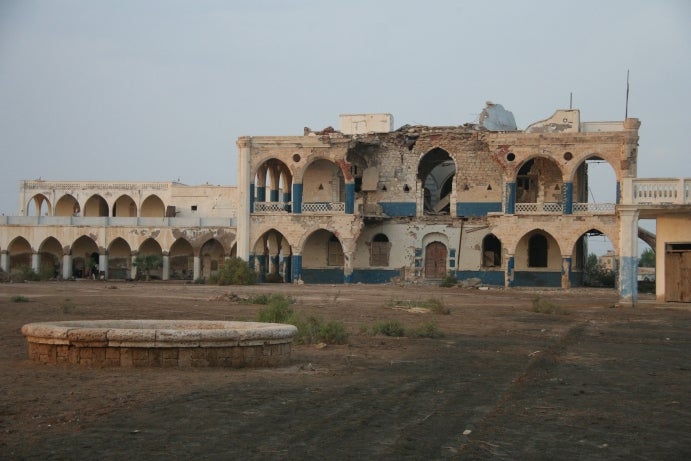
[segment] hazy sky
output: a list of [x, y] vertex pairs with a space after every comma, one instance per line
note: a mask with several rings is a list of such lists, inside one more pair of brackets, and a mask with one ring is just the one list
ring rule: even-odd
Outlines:
[[236, 137], [243, 135], [301, 135], [305, 125], [315, 129], [338, 125], [339, 113], [392, 112], [396, 128], [405, 124], [456, 125], [476, 121], [487, 100], [502, 104], [514, 113], [519, 129], [551, 115], [556, 108], [568, 108], [570, 92], [584, 122], [624, 119], [627, 68], [631, 70], [629, 115], [641, 119], [638, 176], [643, 177], [691, 176], [689, 110], [691, 106], [691, 4], [688, 0], [555, 2], [551, 1], [338, 1], [115, 1], [60, 1], [0, 0], [0, 213], [18, 214], [18, 182], [22, 179], [74, 180], [179, 181], [188, 184], [236, 184]]

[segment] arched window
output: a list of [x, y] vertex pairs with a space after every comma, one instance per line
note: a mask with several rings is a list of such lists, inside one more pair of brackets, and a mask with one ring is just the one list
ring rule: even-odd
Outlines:
[[528, 263], [529, 267], [547, 267], [548, 263], [548, 247], [547, 238], [541, 234], [535, 234], [529, 238], [528, 253]]
[[389, 257], [391, 245], [387, 236], [381, 233], [374, 236], [370, 248], [370, 266], [389, 266]]
[[501, 242], [494, 234], [489, 234], [483, 239], [482, 246], [482, 267], [496, 267], [501, 266]]

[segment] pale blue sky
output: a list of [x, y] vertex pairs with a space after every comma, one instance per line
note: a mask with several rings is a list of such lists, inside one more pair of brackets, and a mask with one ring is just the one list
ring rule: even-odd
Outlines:
[[[475, 121], [488, 99], [513, 112], [520, 129], [552, 114], [555, 109], [568, 108], [570, 91], [584, 121], [622, 120], [625, 108], [626, 70], [631, 72], [630, 116], [642, 119], [638, 174], [642, 177], [691, 176], [689, 145], [691, 61], [691, 4], [688, 0], [634, 1], [525, 2], [401, 1], [144, 1], [54, 1], [0, 0], [0, 213], [18, 214], [18, 180], [40, 178], [52, 180], [177, 180], [187, 184], [236, 184], [236, 137], [243, 135], [300, 135], [305, 125], [315, 129], [338, 125], [338, 113], [392, 112], [396, 127], [406, 124], [457, 125]], [[593, 184], [598, 202], [608, 198]]]

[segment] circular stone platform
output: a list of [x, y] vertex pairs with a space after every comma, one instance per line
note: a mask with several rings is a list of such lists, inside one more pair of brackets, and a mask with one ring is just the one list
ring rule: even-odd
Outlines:
[[35, 323], [24, 325], [21, 330], [28, 342], [30, 359], [35, 362], [76, 364], [91, 366], [151, 367], [255, 367], [280, 365], [289, 361], [292, 340], [297, 331], [296, 326], [271, 323], [224, 321], [169, 320], [96, 320]]

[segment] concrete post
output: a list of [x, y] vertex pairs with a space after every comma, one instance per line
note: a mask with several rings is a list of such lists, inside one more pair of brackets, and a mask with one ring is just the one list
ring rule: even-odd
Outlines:
[[352, 283], [353, 265], [352, 260], [353, 262], [354, 251], [345, 251], [344, 254], [344, 284], [348, 284]]
[[4, 272], [8, 272], [9, 270], [9, 260], [8, 251], [3, 249], [0, 253], [0, 267]]
[[302, 257], [299, 253], [297, 254], [293, 254], [291, 258], [292, 262], [291, 261], [292, 271], [292, 281], [295, 282], [301, 280], [302, 264]]
[[571, 288], [571, 279], [572, 259], [570, 255], [568, 256], [562, 256], [561, 286], [564, 290], [565, 289]]
[[507, 264], [505, 276], [505, 287], [509, 288], [514, 286], [514, 268], [515, 266], [514, 255], [508, 255], [507, 260]]
[[162, 257], [162, 280], [169, 280], [170, 270], [170, 259], [168, 254], [164, 254]]
[[193, 259], [193, 280], [195, 281], [201, 278], [202, 274], [201, 273], [201, 259], [199, 256], [195, 255]]
[[63, 279], [67, 280], [72, 278], [72, 255], [70, 254], [64, 254], [63, 257], [63, 263], [62, 265], [63, 271], [62, 275]]
[[98, 276], [100, 279], [100, 276], [101, 272], [103, 274], [105, 279], [107, 280], [108, 278], [108, 261], [109, 259], [107, 254], [99, 254], [99, 272]]
[[619, 294], [620, 296], [619, 305], [626, 306], [635, 306], [638, 294], [637, 285], [638, 245], [638, 220], [639, 212], [635, 209], [622, 209], [619, 214], [620, 218], [620, 242], [619, 265]]
[[131, 279], [134, 280], [137, 278], [137, 268], [135, 264], [137, 254], [133, 253], [131, 256]]
[[[250, 176], [251, 172], [250, 154], [251, 146], [251, 137], [240, 137], [237, 142], [238, 150], [238, 189], [239, 199], [237, 221], [237, 256], [247, 262], [249, 255], [250, 228], [252, 191], [251, 185], [252, 181]], [[198, 258], [195, 257], [195, 281], [198, 276]]]
[[39, 273], [40, 267], [40, 256], [38, 252], [34, 252], [32, 253], [31, 262], [31, 267], [33, 271], [37, 274]]

